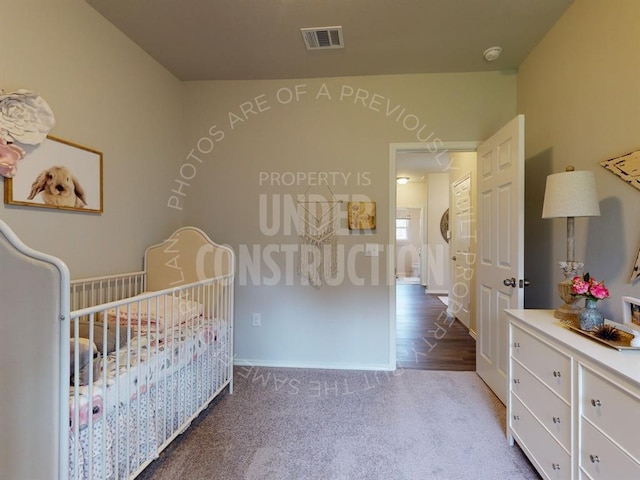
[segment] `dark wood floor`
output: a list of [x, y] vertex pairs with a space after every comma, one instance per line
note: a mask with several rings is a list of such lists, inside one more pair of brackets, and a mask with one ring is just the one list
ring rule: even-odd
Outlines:
[[466, 327], [459, 321], [446, 315], [446, 305], [439, 300], [437, 294], [424, 294], [424, 287], [419, 285], [396, 285], [396, 312], [397, 358], [398, 368], [435, 370], [476, 371], [475, 354], [475, 340], [470, 336]]

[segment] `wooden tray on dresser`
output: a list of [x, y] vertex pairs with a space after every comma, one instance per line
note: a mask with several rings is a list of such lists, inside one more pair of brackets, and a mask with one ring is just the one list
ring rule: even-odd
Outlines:
[[572, 325], [565, 324], [567, 328], [602, 344], [621, 351], [632, 350], [636, 350], [640, 351], [640, 347], [632, 346], [629, 344], [634, 337], [635, 336], [621, 329], [617, 329], [620, 334], [620, 340], [611, 340], [603, 339], [597, 336], [592, 332], [582, 330]]

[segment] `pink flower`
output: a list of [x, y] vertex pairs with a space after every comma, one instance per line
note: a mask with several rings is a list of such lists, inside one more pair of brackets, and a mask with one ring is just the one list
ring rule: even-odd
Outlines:
[[572, 281], [572, 295], [578, 296], [593, 300], [599, 300], [609, 298], [609, 291], [605, 286], [604, 281], [597, 281], [590, 277], [589, 273], [586, 273], [583, 277], [575, 276]]
[[7, 143], [4, 139], [0, 138], [0, 175], [9, 178], [14, 177], [17, 172], [17, 162], [23, 158], [26, 152], [20, 147], [16, 145]]
[[589, 290], [589, 282], [585, 281], [581, 278], [582, 277], [577, 276], [573, 278], [573, 281], [572, 290], [574, 294], [581, 295], [586, 294]]
[[589, 291], [590, 294], [597, 299], [604, 299], [609, 297], [609, 290], [605, 287], [604, 282], [599, 282], [593, 281]]

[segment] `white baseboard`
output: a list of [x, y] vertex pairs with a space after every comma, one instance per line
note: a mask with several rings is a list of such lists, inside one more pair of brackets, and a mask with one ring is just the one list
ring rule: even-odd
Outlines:
[[448, 290], [439, 290], [429, 289], [428, 287], [426, 288], [425, 289], [425, 293], [429, 294], [448, 295]]
[[293, 368], [316, 369], [343, 370], [355, 370], [378, 371], [393, 371], [394, 369], [388, 364], [351, 364], [315, 362], [302, 362], [276, 361], [256, 359], [248, 359], [234, 358], [234, 366], [251, 367]]

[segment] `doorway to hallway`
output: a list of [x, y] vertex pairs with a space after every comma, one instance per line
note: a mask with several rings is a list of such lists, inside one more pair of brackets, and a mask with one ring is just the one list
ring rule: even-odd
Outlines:
[[468, 330], [459, 320], [447, 316], [447, 307], [438, 294], [426, 294], [422, 285], [397, 284], [395, 288], [397, 304], [396, 311], [396, 356], [398, 368], [432, 370], [475, 371], [476, 367], [475, 339], [470, 335]]

